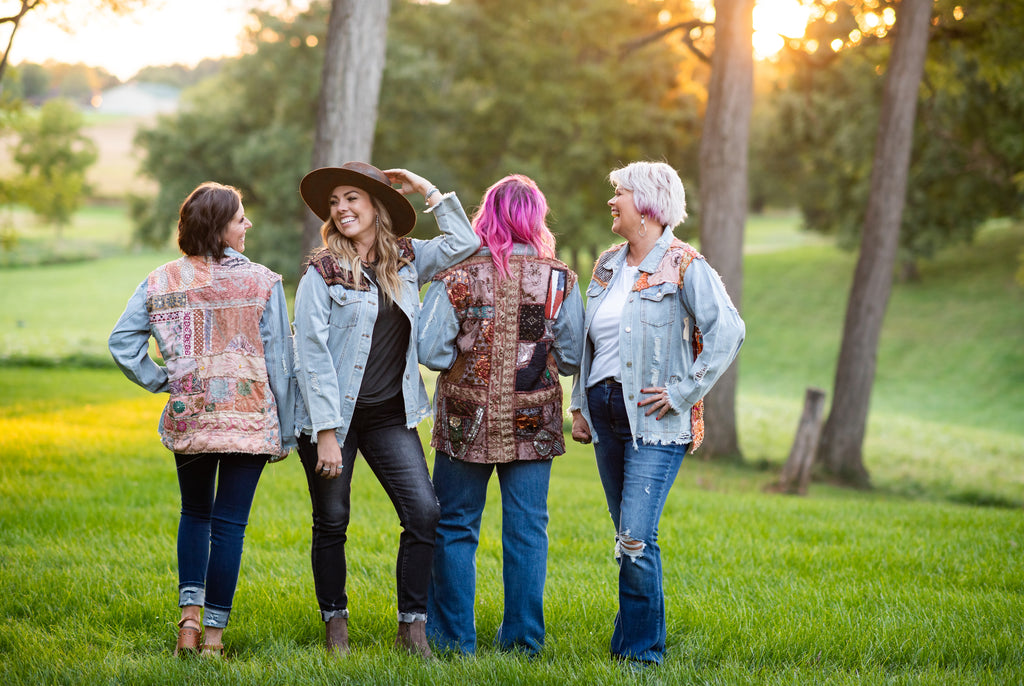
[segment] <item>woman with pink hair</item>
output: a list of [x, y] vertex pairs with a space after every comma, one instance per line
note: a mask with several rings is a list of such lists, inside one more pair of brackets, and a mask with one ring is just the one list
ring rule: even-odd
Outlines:
[[552, 457], [564, 453], [562, 391], [558, 376], [577, 373], [582, 349], [583, 307], [575, 273], [555, 257], [555, 240], [545, 222], [549, 206], [533, 179], [511, 174], [488, 188], [472, 224], [483, 245], [475, 255], [435, 276], [422, 304], [419, 352], [421, 364], [441, 372], [437, 381], [432, 446], [436, 449], [433, 482], [441, 510], [428, 598], [427, 636], [439, 650], [475, 653], [475, 556], [489, 477], [496, 470], [502, 495], [504, 614], [495, 641], [499, 649], [538, 654], [544, 641], [543, 593], [547, 558], [547, 497]]

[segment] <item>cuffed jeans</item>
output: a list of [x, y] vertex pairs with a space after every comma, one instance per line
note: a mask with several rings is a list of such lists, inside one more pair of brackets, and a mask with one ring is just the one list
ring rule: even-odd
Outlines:
[[548, 546], [546, 528], [548, 521], [547, 497], [552, 461], [518, 461], [496, 465], [470, 463], [454, 459], [439, 450], [434, 461], [434, 487], [441, 507], [428, 605], [427, 635], [439, 649], [474, 654], [476, 647], [476, 630], [474, 616], [476, 570], [475, 557], [489, 478], [496, 469], [501, 489], [504, 603], [503, 617], [494, 642], [499, 649], [539, 653], [544, 641], [543, 597]]
[[666, 638], [665, 607], [660, 549], [657, 542], [658, 526], [667, 497], [689, 445], [646, 445], [639, 441], [634, 448], [620, 384], [600, 383], [588, 389], [588, 404], [593, 426], [597, 464], [611, 518], [616, 529], [615, 554], [619, 568], [619, 610], [615, 620], [610, 649], [613, 657], [659, 663], [664, 657]]
[[341, 451], [343, 464], [340, 476], [329, 480], [316, 473], [317, 447], [306, 434], [298, 438], [298, 452], [305, 471], [312, 504], [312, 535], [311, 558], [315, 590], [322, 618], [326, 621], [335, 616], [347, 616], [346, 569], [345, 549], [350, 512], [351, 483], [357, 450], [363, 457], [380, 482], [393, 504], [402, 526], [396, 568], [398, 621], [409, 622], [427, 619], [427, 595], [439, 509], [417, 430], [405, 427], [406, 418], [402, 394], [380, 405], [356, 408]]
[[245, 528], [258, 482], [269, 456], [234, 453], [175, 454], [181, 498], [181, 508], [177, 544], [179, 579], [179, 606], [194, 605], [204, 606], [203, 625], [222, 629], [227, 626], [238, 578]]

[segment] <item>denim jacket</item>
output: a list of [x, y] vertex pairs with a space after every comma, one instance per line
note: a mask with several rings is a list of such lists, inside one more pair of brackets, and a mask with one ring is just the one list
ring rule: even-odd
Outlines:
[[[293, 425], [294, 389], [292, 376], [291, 333], [284, 291], [279, 279], [274, 286], [262, 314], [259, 325], [269, 386], [276, 402], [282, 444], [285, 453], [297, 444], [291, 430]], [[153, 332], [149, 312], [146, 305], [148, 277], [141, 282], [131, 297], [108, 339], [108, 348], [116, 364], [131, 381], [153, 393], [166, 393], [171, 391], [167, 369], [153, 361], [149, 355], [149, 339]], [[231, 248], [225, 248], [225, 256], [249, 260], [244, 255]], [[164, 424], [162, 416], [158, 430], [164, 437]]]
[[[295, 431], [309, 434], [315, 443], [318, 431], [335, 428], [338, 444], [343, 444], [351, 422], [368, 357], [378, 310], [378, 288], [366, 278], [367, 290], [354, 290], [339, 284], [328, 286], [318, 271], [311, 268], [306, 270], [298, 285], [295, 301], [294, 341], [296, 374], [302, 402], [297, 402]], [[431, 209], [442, 234], [430, 240], [410, 240], [413, 255], [412, 264], [402, 266], [398, 273], [402, 284], [398, 305], [409, 319], [411, 325], [402, 384], [407, 426], [411, 429], [430, 414], [430, 403], [420, 374], [416, 340], [420, 310], [419, 289], [438, 272], [472, 255], [481, 245], [457, 197], [451, 192]]]
[[558, 374], [571, 375], [579, 370], [583, 309], [576, 274], [559, 260], [539, 257], [531, 246], [515, 244], [509, 262], [510, 278], [501, 280], [489, 250], [481, 247], [476, 256], [436, 275], [424, 298], [418, 351], [423, 365], [441, 372], [437, 380], [432, 447], [454, 458], [475, 463], [504, 463], [519, 460], [549, 459], [564, 453], [562, 390]]
[[[624, 402], [634, 443], [639, 439], [646, 444], [687, 444], [693, 441], [690, 409], [701, 400], [734, 360], [744, 339], [745, 326], [717, 274], [698, 253], [676, 239], [667, 228], [639, 266], [639, 274], [622, 312], [619, 330], [619, 351]], [[585, 342], [580, 372], [574, 380], [570, 410], [580, 410], [589, 425], [593, 426], [587, 403], [586, 385], [594, 352], [588, 337], [591, 323], [615, 274], [623, 265], [627, 251], [624, 243], [613, 247], [599, 257], [588, 291], [583, 337]], [[666, 387], [673, 410], [658, 421], [656, 412], [648, 416], [637, 403], [647, 396], [639, 390], [648, 387]], [[668, 253], [677, 246], [684, 246], [695, 258], [686, 268], [680, 285], [680, 262]], [[692, 339], [695, 327], [701, 332], [703, 348], [694, 359]]]

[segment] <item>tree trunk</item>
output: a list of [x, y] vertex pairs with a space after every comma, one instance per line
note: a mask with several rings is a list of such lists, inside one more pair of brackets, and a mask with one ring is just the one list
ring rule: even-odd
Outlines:
[[818, 459], [826, 472], [843, 484], [860, 488], [870, 488], [869, 475], [863, 463], [862, 451], [872, 386], [875, 373], [878, 343], [891, 289], [905, 199], [919, 86], [922, 78], [929, 34], [932, 0], [902, 0], [898, 6], [893, 43], [883, 97], [868, 200], [859, 256], [849, 298], [835, 380], [832, 406], [819, 443]]
[[[755, 0], [718, 0], [715, 4], [715, 48], [712, 56], [708, 101], [700, 148], [701, 252], [720, 274], [735, 305], [740, 307], [743, 287], [742, 253], [748, 194], [748, 141], [753, 98], [752, 12]], [[707, 431], [702, 451], [705, 456], [742, 461], [736, 426], [736, 409], [737, 367], [734, 363], [719, 380], [705, 399], [705, 416]]]
[[[348, 161], [371, 162], [380, 88], [386, 57], [387, 26], [390, 4], [389, 0], [332, 0], [326, 43], [312, 158], [312, 168], [340, 165]], [[321, 245], [319, 230], [322, 222], [307, 211], [303, 235], [304, 248], [308, 251]]]
[[784, 466], [778, 483], [770, 490], [783, 493], [805, 495], [807, 490], [821, 429], [821, 418], [824, 406], [825, 392], [817, 388], [807, 388], [804, 406], [790, 454]]

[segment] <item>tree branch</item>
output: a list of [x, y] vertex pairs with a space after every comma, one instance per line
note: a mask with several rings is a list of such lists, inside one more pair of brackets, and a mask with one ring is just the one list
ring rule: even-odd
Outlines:
[[706, 29], [714, 25], [700, 20], [696, 19], [688, 21], [676, 23], [658, 31], [624, 43], [621, 47], [621, 53], [623, 57], [665, 37], [676, 31], [683, 31], [681, 39], [695, 56], [706, 63], [710, 63], [710, 57], [700, 49], [696, 45], [690, 34], [694, 28]]

